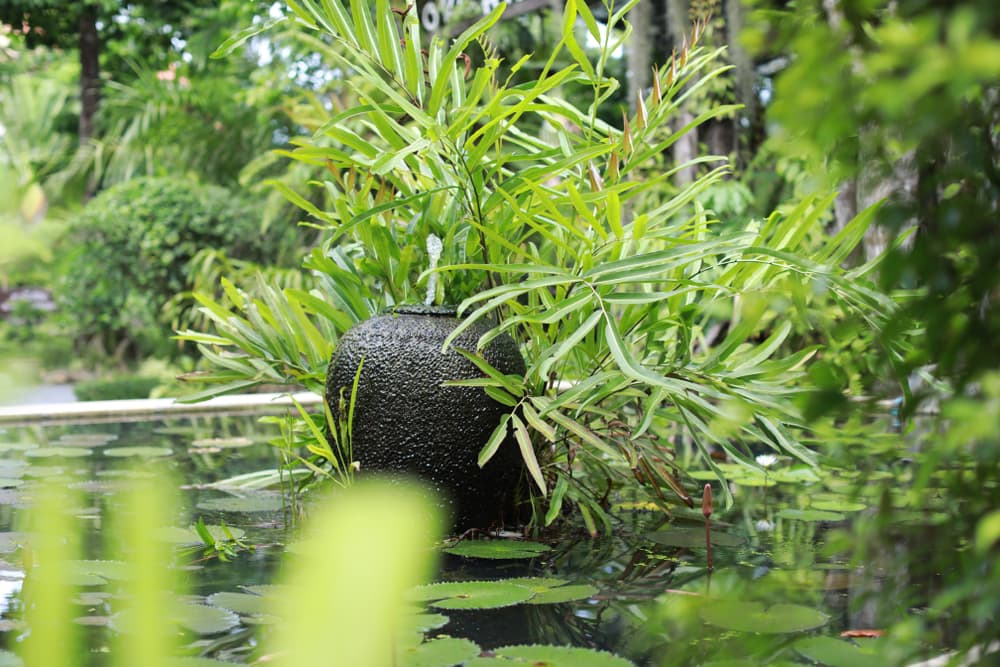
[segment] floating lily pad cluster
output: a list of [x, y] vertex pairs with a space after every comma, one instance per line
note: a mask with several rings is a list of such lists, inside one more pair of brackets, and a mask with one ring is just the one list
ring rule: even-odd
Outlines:
[[[444, 636], [424, 637], [428, 633], [445, 627], [450, 619], [442, 613], [415, 611], [407, 617], [399, 636], [396, 659], [398, 667], [450, 667], [457, 665], [492, 667], [507, 664], [542, 665], [553, 667], [633, 667], [631, 662], [608, 653], [579, 648], [548, 646], [513, 646], [485, 652], [472, 640]], [[552, 604], [586, 599], [599, 592], [596, 587], [585, 584], [571, 584], [566, 580], [553, 577], [524, 577], [497, 581], [444, 582], [419, 587], [413, 590], [409, 598], [411, 602], [423, 602], [439, 610], [473, 610], [492, 609], [519, 604]], [[212, 622], [219, 624], [231, 622], [236, 617], [243, 623], [248, 625], [275, 623], [278, 619], [270, 614], [273, 598], [288, 593], [281, 585], [246, 586], [243, 592], [219, 592], [206, 597], [206, 605], [224, 611], [222, 615], [213, 616], [200, 609], [192, 609], [187, 628], [197, 622], [208, 628]]]

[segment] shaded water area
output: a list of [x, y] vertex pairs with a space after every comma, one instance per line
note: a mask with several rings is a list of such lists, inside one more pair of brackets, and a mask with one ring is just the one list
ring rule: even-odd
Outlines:
[[[543, 540], [551, 549], [510, 559], [443, 555], [439, 581], [486, 581], [531, 577], [530, 584], [546, 595], [493, 610], [447, 609], [432, 601], [430, 611], [444, 614], [424, 629], [428, 638], [443, 635], [472, 639], [484, 654], [507, 645], [538, 644], [585, 647], [614, 653], [638, 665], [888, 664], [873, 656], [882, 640], [865, 636], [902, 619], [933, 593], [942, 572], [934, 560], [942, 551], [934, 513], [913, 513], [885, 532], [885, 543], [872, 551], [878, 556], [864, 565], [846, 562], [850, 521], [883, 503], [906, 504], [905, 490], [891, 473], [876, 474], [857, 485], [856, 471], [846, 470], [823, 479], [806, 466], [781, 463], [760, 473], [731, 468], [736, 503], [728, 512], [718, 506], [712, 520], [714, 571], [709, 573], [701, 512], [680, 510], [670, 519], [641, 501], [617, 503], [615, 535], [594, 540], [575, 529]], [[55, 478], [80, 494], [74, 521], [83, 535], [84, 561], [78, 565], [80, 593], [73, 603], [77, 622], [86, 626], [92, 665], [104, 664], [114, 631], [119, 581], [102, 535], [122, 484], [136, 475], [172, 475], [184, 484], [173, 526], [164, 528], [191, 580], [192, 618], [181, 620], [188, 654], [245, 665], [261, 657], [261, 642], [272, 622], [260, 593], [268, 593], [285, 546], [295, 534], [280, 494], [272, 491], [212, 488], [217, 480], [274, 467], [279, 457], [266, 442], [275, 432], [254, 417], [202, 416], [122, 423], [14, 426], [0, 430], [0, 646], [12, 651], [23, 638], [21, 585], [30, 559], [29, 536], [16, 531], [40, 481]], [[233, 552], [228, 563], [214, 556], [188, 527], [200, 518], [206, 524], [230, 526]], [[699, 473], [699, 484], [713, 476]]]

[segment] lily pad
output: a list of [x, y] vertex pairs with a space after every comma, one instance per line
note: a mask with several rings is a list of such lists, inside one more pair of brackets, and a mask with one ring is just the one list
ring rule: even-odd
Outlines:
[[555, 578], [540, 578], [526, 577], [505, 580], [506, 582], [526, 587], [533, 591], [535, 595], [526, 604], [553, 604], [588, 599], [600, 591], [597, 587], [587, 584], [567, 585], [568, 581]]
[[400, 667], [450, 667], [464, 662], [479, 655], [480, 649], [478, 645], [466, 639], [450, 638], [440, 638], [424, 642], [418, 645], [405, 647], [398, 650], [396, 664]]
[[232, 592], [219, 592], [209, 596], [206, 600], [209, 605], [229, 610], [239, 614], [248, 616], [265, 614], [269, 612], [269, 601], [260, 595]]
[[[666, 530], [647, 533], [645, 537], [661, 545], [675, 547], [697, 548], [705, 546], [705, 534], [704, 527], [697, 527], [684, 526], [680, 527], [671, 527]], [[740, 546], [745, 542], [741, 537], [718, 530], [711, 530], [711, 541], [714, 546], [729, 547]]]
[[30, 465], [25, 471], [25, 477], [41, 479], [65, 475], [67, 471], [64, 467], [55, 465]]
[[489, 609], [510, 606], [530, 600], [534, 594], [529, 588], [511, 583], [494, 581], [471, 581], [467, 582], [449, 582], [424, 585], [413, 589], [407, 597], [413, 601], [428, 601], [432, 606], [442, 609]]
[[[174, 527], [166, 527], [157, 532], [158, 536], [165, 541], [180, 545], [195, 545], [204, 543], [193, 526], [188, 528]], [[233, 539], [242, 539], [246, 534], [244, 530], [237, 527], [227, 525], [225, 529], [219, 525], [207, 525], [206, 527], [213, 538], [219, 541], [226, 541], [230, 539], [225, 531], [228, 530]]]
[[766, 476], [762, 474], [756, 475], [752, 475], [744, 474], [727, 478], [729, 482], [740, 486], [749, 487], [772, 487], [777, 485], [775, 478], [771, 475]]
[[93, 575], [99, 577], [103, 580], [125, 580], [128, 576], [128, 567], [123, 561], [103, 560], [74, 560], [66, 562], [66, 566], [75, 574], [81, 575]]
[[175, 614], [175, 619], [179, 625], [197, 634], [206, 635], [218, 634], [234, 627], [239, 624], [239, 618], [235, 613], [223, 608], [191, 603], [180, 603], [177, 608]]
[[439, 613], [421, 613], [409, 615], [405, 617], [403, 623], [404, 626], [422, 633], [441, 628], [445, 626], [450, 620], [447, 616]]
[[20, 477], [28, 466], [28, 463], [19, 459], [4, 459], [0, 461], [0, 477], [13, 478]]
[[190, 443], [190, 447], [194, 449], [210, 449], [237, 448], [246, 447], [254, 444], [254, 441], [248, 438], [239, 436], [234, 437], [204, 438], [194, 440]]
[[20, 532], [0, 532], [0, 553], [11, 553], [17, 550], [23, 544], [27, 541], [28, 537], [26, 533]]
[[525, 559], [534, 557], [551, 550], [549, 546], [541, 543], [507, 540], [464, 540], [452, 547], [446, 548], [445, 552], [454, 555], [473, 558], [496, 559]]
[[75, 458], [85, 457], [92, 454], [92, 449], [83, 447], [55, 446], [50, 447], [41, 447], [30, 449], [25, 452], [25, 456], [31, 458], [43, 458], [52, 457]]
[[[289, 594], [291, 589], [288, 585], [274, 584], [260, 584], [241, 587], [247, 591], [262, 596], [276, 596]], [[229, 530], [234, 530], [231, 526]]]
[[117, 434], [105, 433], [76, 433], [74, 434], [65, 434], [59, 437], [56, 443], [63, 446], [74, 447], [97, 447], [105, 445], [118, 439]]
[[817, 510], [837, 512], [855, 512], [867, 509], [868, 505], [864, 503], [853, 501], [844, 498], [839, 500], [830, 499], [814, 500], [810, 503], [810, 508]]
[[170, 456], [173, 452], [170, 448], [149, 446], [131, 446], [127, 447], [117, 447], [105, 449], [104, 452], [105, 456], [116, 457], [158, 458], [159, 457]]
[[811, 467], [804, 465], [799, 465], [786, 468], [782, 468], [769, 472], [768, 476], [769, 478], [782, 483], [812, 483], [821, 481], [820, 475]]
[[844, 514], [829, 511], [814, 509], [808, 510], [784, 508], [777, 513], [778, 517], [789, 519], [807, 521], [811, 522], [816, 521], [828, 521], [832, 522], [841, 521], [846, 518]]
[[35, 443], [27, 442], [5, 442], [0, 444], [0, 452], [17, 451], [24, 451], [36, 448], [40, 446]]
[[282, 499], [276, 495], [255, 495], [242, 497], [236, 496], [206, 499], [196, 504], [199, 509], [211, 511], [236, 512], [263, 512], [280, 511], [282, 507]]
[[791, 604], [778, 604], [768, 607], [758, 602], [723, 600], [707, 602], [700, 611], [702, 619], [709, 624], [731, 630], [743, 632], [776, 634], [800, 632], [825, 625], [829, 619], [827, 615], [820, 611], [809, 607]]
[[885, 659], [861, 648], [850, 642], [829, 637], [819, 636], [800, 639], [793, 644], [796, 651], [809, 660], [820, 663], [829, 667], [878, 667], [886, 663]]
[[498, 667], [498, 663], [526, 665], [533, 667], [635, 667], [632, 662], [610, 653], [583, 648], [573, 647], [534, 645], [500, 647], [493, 651], [494, 658], [475, 658], [465, 663], [465, 667]]

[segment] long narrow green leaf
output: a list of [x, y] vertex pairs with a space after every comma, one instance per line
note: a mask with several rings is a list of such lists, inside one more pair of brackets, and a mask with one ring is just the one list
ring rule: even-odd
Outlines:
[[389, 0], [376, 0], [376, 21], [378, 44], [383, 63], [387, 70], [400, 82], [405, 82], [406, 78], [405, 68], [403, 62], [403, 53], [400, 39]]
[[522, 379], [515, 376], [503, 374], [489, 363], [485, 358], [478, 354], [456, 347], [454, 350], [476, 366], [479, 370], [513, 395], [518, 396], [524, 392], [524, 387]]
[[250, 26], [239, 31], [227, 39], [214, 51], [210, 54], [210, 58], [215, 59], [221, 58], [230, 54], [245, 43], [249, 39], [269, 30], [275, 26], [280, 24], [289, 19], [286, 16], [272, 18], [255, 25]]
[[[369, 8], [368, 0], [350, 0], [351, 15], [353, 22], [355, 35], [361, 49], [371, 56], [373, 60], [384, 64], [382, 58], [390, 55], [386, 53], [381, 53], [377, 41]], [[335, 3], [340, 0], [330, 0]]]
[[495, 454], [507, 437], [509, 431], [508, 426], [511, 417], [511, 413], [507, 413], [502, 416], [500, 421], [492, 433], [488, 441], [479, 453], [477, 461], [480, 468], [484, 467]]
[[595, 80], [595, 73], [589, 57], [585, 53], [575, 37], [575, 26], [577, 15], [577, 0], [567, 0], [563, 11], [562, 42], [573, 57], [576, 62], [591, 80]]
[[[351, 28], [351, 20], [347, 13], [341, 4], [340, 0], [322, 0], [323, 9], [325, 10], [325, 24], [330, 33], [346, 41], [350, 46], [359, 47], [358, 39]], [[311, 0], [308, 3], [313, 4]]]
[[536, 362], [538, 368], [537, 372], [540, 377], [547, 377], [553, 365], [561, 360], [579, 344], [586, 336], [590, 334], [603, 317], [601, 310], [596, 310], [555, 347], [541, 355]]
[[225, 384], [217, 385], [199, 392], [186, 395], [176, 399], [176, 402], [185, 404], [201, 402], [212, 398], [245, 390], [257, 385], [261, 384], [261, 380], [237, 380]]
[[556, 431], [552, 426], [539, 416], [539, 414], [532, 408], [530, 403], [521, 403], [522, 412], [527, 422], [533, 429], [541, 434], [548, 442], [556, 442]]
[[556, 482], [544, 521], [545, 526], [551, 525], [560, 514], [564, 497], [569, 488], [568, 476], [563, 475], [559, 475]]
[[465, 50], [472, 41], [482, 35], [498, 21], [506, 9], [506, 3], [501, 2], [496, 5], [492, 11], [475, 22], [455, 39], [450, 49], [444, 56], [439, 70], [433, 74], [431, 92], [426, 105], [426, 109], [432, 116], [436, 116], [442, 104], [446, 90], [452, 81], [451, 74]]
[[620, 453], [615, 450], [590, 429], [562, 412], [554, 409], [546, 413], [551, 420], [577, 437], [585, 444], [599, 451], [607, 456], [612, 460], [621, 460]]
[[404, 68], [406, 88], [415, 99], [418, 105], [423, 105], [425, 84], [423, 72], [423, 63], [420, 28], [420, 22], [414, 10], [406, 14], [403, 22], [405, 39], [404, 62]]
[[515, 438], [518, 443], [523, 460], [530, 475], [538, 487], [543, 496], [547, 495], [547, 486], [533, 447], [530, 436], [524, 423], [516, 414], [512, 414], [511, 419], [513, 426]]

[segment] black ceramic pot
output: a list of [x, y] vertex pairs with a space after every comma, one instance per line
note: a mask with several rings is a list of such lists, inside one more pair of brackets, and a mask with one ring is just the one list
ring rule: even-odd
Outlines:
[[[483, 377], [474, 365], [452, 349], [441, 353], [444, 341], [460, 322], [451, 307], [404, 306], [356, 325], [342, 336], [329, 366], [325, 397], [336, 415], [339, 395], [349, 396], [357, 366], [364, 359], [354, 410], [351, 454], [362, 470], [413, 474], [430, 483], [445, 499], [454, 530], [485, 528], [511, 522], [515, 491], [521, 477], [522, 465], [516, 442], [505, 442], [482, 470], [477, 464], [477, 455], [509, 408], [491, 399], [481, 387], [441, 386], [445, 381]], [[526, 367], [514, 340], [505, 335], [495, 338], [481, 353], [494, 367], [507, 374], [523, 374]], [[488, 327], [477, 323], [459, 336], [451, 346], [472, 351]]]

